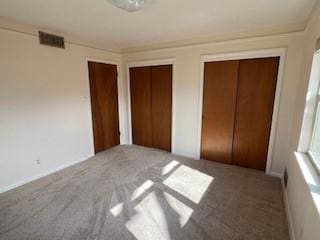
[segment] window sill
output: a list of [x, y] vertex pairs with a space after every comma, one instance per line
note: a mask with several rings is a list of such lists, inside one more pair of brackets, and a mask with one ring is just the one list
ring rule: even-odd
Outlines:
[[315, 159], [312, 153], [310, 151], [307, 153], [304, 154], [307, 155], [307, 156], [309, 160], [312, 164], [315, 170], [318, 174], [319, 177], [320, 175], [320, 165]]
[[320, 213], [320, 178], [317, 172], [314, 167], [313, 163], [310, 161], [312, 161], [307, 154], [303, 153], [295, 152], [295, 157], [299, 166], [305, 181], [307, 184], [316, 207], [319, 213]]

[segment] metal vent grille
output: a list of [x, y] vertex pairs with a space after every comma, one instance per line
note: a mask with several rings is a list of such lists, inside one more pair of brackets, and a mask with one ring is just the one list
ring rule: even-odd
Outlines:
[[39, 31], [39, 38], [40, 44], [49, 46], [53, 47], [62, 48], [64, 49], [65, 47], [64, 38], [60, 36], [54, 35]]

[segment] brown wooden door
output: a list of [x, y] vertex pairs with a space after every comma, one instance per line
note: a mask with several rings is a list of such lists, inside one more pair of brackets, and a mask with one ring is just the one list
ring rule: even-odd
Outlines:
[[95, 153], [102, 151], [117, 145], [120, 143], [118, 104], [117, 74], [117, 69], [116, 65], [92, 62], [88, 62], [89, 74], [90, 88], [91, 98], [91, 102], [93, 126], [94, 141]]
[[133, 144], [141, 145], [149, 147], [152, 147], [152, 120], [151, 113], [152, 115], [151, 104], [152, 98], [151, 91], [152, 93], [151, 82], [151, 67], [135, 67], [130, 69], [130, 81], [131, 103], [131, 109], [132, 131]]
[[168, 151], [171, 151], [171, 137], [172, 103], [172, 65], [164, 65], [160, 66], [153, 66], [151, 69], [152, 100], [152, 143], [153, 147], [161, 149]]
[[235, 128], [233, 146], [233, 164], [261, 170], [265, 170], [266, 165], [269, 141], [271, 126], [274, 101], [279, 60], [278, 56], [273, 58], [268, 58], [241, 60], [239, 67], [239, 76], [236, 113]]
[[134, 144], [150, 147], [153, 147], [169, 151], [171, 151], [171, 129], [172, 107], [172, 65], [163, 65], [157, 66], [138, 67], [130, 68], [130, 82], [131, 104], [132, 133], [133, 143]]
[[202, 129], [201, 146], [201, 158], [231, 164], [233, 136], [237, 89], [239, 61], [235, 60], [236, 61], [229, 61], [211, 62], [205, 63], [204, 72], [203, 103]]

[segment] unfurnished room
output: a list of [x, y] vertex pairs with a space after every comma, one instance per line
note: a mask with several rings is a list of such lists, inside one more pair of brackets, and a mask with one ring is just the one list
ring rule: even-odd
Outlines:
[[320, 0], [98, 0], [0, 0], [0, 240], [256, 240], [320, 240]]

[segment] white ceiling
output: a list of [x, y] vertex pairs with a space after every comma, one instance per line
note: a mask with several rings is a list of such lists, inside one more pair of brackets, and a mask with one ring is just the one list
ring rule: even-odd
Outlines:
[[262, 29], [277, 29], [277, 31], [300, 30], [304, 27], [317, 0], [149, 0], [149, 4], [142, 10], [132, 13], [126, 12], [113, 6], [106, 0], [0, 0], [0, 16], [4, 18], [66, 34], [96, 47], [110, 49], [126, 49], [148, 45], [167, 43], [190, 39], [219, 36], [243, 32], [252, 32]]

